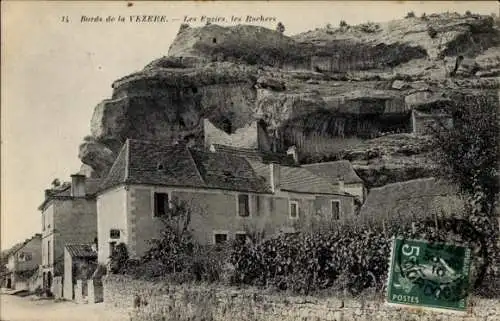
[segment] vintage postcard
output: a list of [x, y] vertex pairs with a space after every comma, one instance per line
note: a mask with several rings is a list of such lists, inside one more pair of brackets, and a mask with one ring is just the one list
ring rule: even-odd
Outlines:
[[1, 208], [0, 321], [117, 320], [214, 320], [458, 320], [500, 320], [499, 164], [500, 154], [500, 31], [499, 2], [493, 1], [1, 1]]

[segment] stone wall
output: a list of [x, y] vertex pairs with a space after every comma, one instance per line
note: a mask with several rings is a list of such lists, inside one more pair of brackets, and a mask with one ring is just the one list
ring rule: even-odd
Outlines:
[[103, 302], [103, 287], [102, 280], [100, 279], [92, 279], [87, 281], [88, 287], [88, 303], [96, 303]]
[[391, 308], [384, 305], [382, 299], [373, 297], [365, 300], [342, 299], [331, 297], [317, 298], [319, 297], [290, 296], [266, 293], [255, 289], [238, 289], [225, 287], [207, 286], [174, 286], [159, 282], [151, 282], [139, 280], [133, 280], [127, 277], [111, 275], [104, 278], [104, 303], [130, 312], [131, 320], [154, 320], [163, 315], [163, 320], [186, 320], [194, 316], [202, 317], [207, 320], [277, 320], [284, 321], [293, 320], [308, 321], [331, 320], [342, 321], [384, 320], [388, 321], [397, 320], [420, 321], [427, 320], [466, 321], [491, 321], [500, 319], [500, 301], [496, 300], [471, 299], [472, 306], [466, 315], [437, 313], [428, 311]]
[[55, 276], [53, 280], [52, 288], [51, 290], [54, 296], [54, 298], [58, 299], [63, 298], [64, 293], [63, 290], [63, 278], [60, 276]]

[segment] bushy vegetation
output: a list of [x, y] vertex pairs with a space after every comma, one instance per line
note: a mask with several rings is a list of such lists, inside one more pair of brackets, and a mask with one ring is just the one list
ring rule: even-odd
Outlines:
[[410, 11], [410, 13], [409, 11], [405, 17], [406, 18], [413, 18], [415, 17], [415, 13], [412, 11]]
[[340, 29], [341, 28], [345, 28], [349, 27], [349, 26], [345, 20], [341, 20], [339, 24]]
[[[214, 282], [235, 285], [248, 285], [269, 288], [279, 291], [288, 291], [299, 294], [315, 294], [327, 291], [336, 291], [355, 295], [370, 289], [382, 294], [387, 276], [392, 238], [396, 236], [412, 239], [423, 239], [433, 242], [449, 242], [463, 244], [472, 248], [474, 255], [473, 266], [475, 271], [480, 271], [483, 265], [487, 264], [484, 248], [484, 234], [463, 218], [424, 218], [413, 224], [406, 222], [396, 222], [384, 224], [351, 224], [338, 228], [327, 227], [293, 234], [282, 234], [266, 240], [228, 243], [224, 246], [200, 246], [193, 240], [188, 229], [190, 213], [186, 203], [173, 206], [172, 214], [164, 216], [165, 230], [161, 238], [153, 242], [153, 246], [140, 261], [127, 260], [123, 267], [115, 272], [132, 275], [137, 278], [162, 279], [171, 283]], [[497, 285], [488, 287], [481, 283], [475, 283], [481, 284], [482, 294], [497, 295]], [[116, 254], [115, 260], [120, 260], [128, 256]]]
[[500, 146], [499, 142], [500, 132], [498, 105], [498, 96], [483, 94], [479, 95], [461, 94], [461, 99], [447, 108], [446, 112], [453, 116], [453, 124], [451, 128], [440, 122], [434, 127], [433, 134], [435, 150], [434, 159], [439, 165], [439, 174], [456, 183], [467, 197], [470, 210], [469, 220], [484, 237], [485, 256], [488, 262], [481, 271], [480, 279], [489, 282], [500, 279], [500, 262], [498, 244], [499, 231], [498, 222], [498, 197], [500, 189], [498, 168], [500, 157]]
[[282, 22], [278, 22], [278, 23], [276, 27], [276, 31], [282, 34], [284, 33], [285, 29], [285, 27]]
[[380, 25], [376, 23], [372, 22], [368, 22], [366, 23], [361, 24], [358, 26], [359, 30], [360, 30], [366, 33], [374, 33], [380, 30]]
[[434, 39], [437, 35], [438, 34], [436, 30], [436, 29], [431, 26], [429, 26], [427, 30], [429, 36]]

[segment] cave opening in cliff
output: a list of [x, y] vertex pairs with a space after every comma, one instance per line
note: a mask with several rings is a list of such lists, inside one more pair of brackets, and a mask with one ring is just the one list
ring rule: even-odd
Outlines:
[[412, 130], [411, 117], [411, 113], [406, 113], [402, 114], [398, 114], [386, 115], [380, 117], [378, 123], [379, 121], [379, 127], [380, 133], [386, 134], [401, 133], [410, 133]]

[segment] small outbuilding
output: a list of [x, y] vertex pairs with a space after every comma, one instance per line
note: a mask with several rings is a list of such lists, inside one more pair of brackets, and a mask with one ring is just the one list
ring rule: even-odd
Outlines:
[[[94, 245], [90, 244], [66, 244], [64, 251], [64, 278], [63, 282], [64, 286], [63, 291], [63, 297], [68, 300], [75, 300], [75, 299], [87, 296], [87, 282], [92, 276], [97, 266], [97, 252]], [[81, 293], [75, 293], [75, 286], [78, 280], [82, 280], [82, 284]]]

